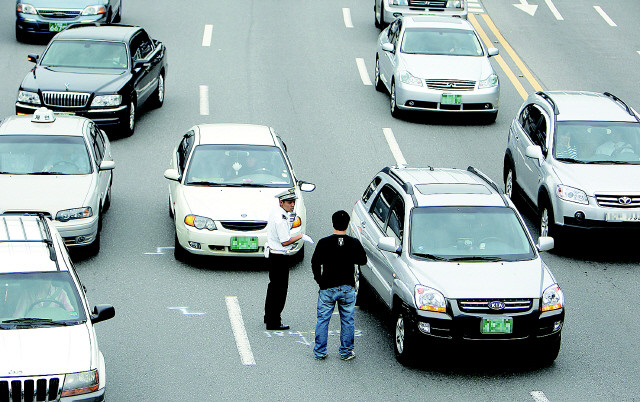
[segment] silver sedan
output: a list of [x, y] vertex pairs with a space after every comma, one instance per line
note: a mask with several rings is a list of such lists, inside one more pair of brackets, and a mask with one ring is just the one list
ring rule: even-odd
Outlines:
[[498, 49], [484, 47], [472, 25], [468, 21], [456, 18], [429, 16], [399, 17], [380, 33], [377, 46], [375, 70], [375, 86], [378, 91], [388, 91], [390, 95], [390, 110], [393, 117], [398, 117], [404, 110], [431, 110], [453, 112], [465, 112], [486, 113], [488, 122], [495, 122], [499, 105], [499, 80], [488, 58], [498, 54]]

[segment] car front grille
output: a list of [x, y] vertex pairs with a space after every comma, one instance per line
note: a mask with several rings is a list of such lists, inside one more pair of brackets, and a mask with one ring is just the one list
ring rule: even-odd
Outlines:
[[[532, 299], [458, 299], [458, 308], [463, 312], [470, 313], [495, 314], [514, 313], [525, 312], [531, 309], [532, 303]], [[504, 303], [504, 308], [498, 310], [490, 308], [488, 304], [492, 302], [500, 302]]]
[[420, 7], [424, 7], [443, 8], [446, 6], [447, 0], [409, 0], [408, 2], [409, 6]]
[[249, 231], [257, 231], [261, 230], [265, 228], [268, 222], [262, 221], [222, 221], [221, 224], [224, 228], [228, 230], [248, 232]]
[[0, 401], [5, 402], [29, 402], [52, 401], [58, 401], [61, 394], [63, 382], [63, 376], [48, 376], [44, 377], [24, 377], [8, 378], [0, 380]]
[[602, 207], [621, 208], [636, 208], [640, 207], [640, 195], [634, 195], [630, 196], [622, 195], [600, 195], [596, 194], [596, 200], [598, 205]]
[[458, 91], [467, 91], [475, 89], [476, 82], [469, 80], [462, 80], [426, 79], [425, 82], [428, 88], [435, 90]]
[[37, 10], [37, 11], [40, 16], [48, 18], [56, 18], [65, 19], [74, 18], [81, 14], [81, 10], [71, 9], [45, 9], [41, 8]]
[[63, 107], [86, 107], [90, 94], [89, 93], [69, 92], [43, 91], [43, 101], [46, 106]]

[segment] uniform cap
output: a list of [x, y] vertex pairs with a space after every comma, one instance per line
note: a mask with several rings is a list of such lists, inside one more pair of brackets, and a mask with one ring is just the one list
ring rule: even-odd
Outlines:
[[281, 201], [294, 200], [298, 199], [294, 188], [290, 188], [286, 190], [276, 195], [276, 197]]

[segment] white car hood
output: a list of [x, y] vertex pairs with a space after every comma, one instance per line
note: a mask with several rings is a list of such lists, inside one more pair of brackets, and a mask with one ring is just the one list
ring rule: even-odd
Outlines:
[[438, 289], [446, 298], [457, 299], [480, 298], [540, 298], [543, 284], [544, 270], [540, 258], [529, 261], [491, 263], [483, 262], [466, 262], [462, 263], [442, 262], [426, 262], [420, 265], [420, 269], [413, 269], [420, 284]]
[[94, 175], [58, 175], [50, 176], [28, 175], [11, 175], [1, 174], [0, 179], [0, 212], [9, 211], [45, 211], [51, 213], [52, 217], [60, 210], [85, 206], [92, 183]]
[[424, 79], [448, 79], [471, 80], [476, 81], [487, 78], [493, 71], [489, 61], [486, 57], [468, 56], [419, 55], [411, 54], [402, 54], [402, 65], [399, 69], [405, 69], [415, 76]]
[[640, 165], [601, 165], [563, 164], [554, 168], [561, 182], [569, 186], [578, 188], [588, 193], [591, 197], [596, 193], [611, 193], [624, 195], [629, 194], [640, 194]]
[[183, 186], [183, 196], [188, 209], [192, 214], [208, 217], [214, 220], [254, 220], [267, 221], [271, 210], [278, 205], [278, 200], [275, 196], [284, 190], [283, 188], [265, 187], [256, 188], [246, 187], [214, 187], [192, 186]]
[[0, 330], [0, 377], [15, 376], [54, 375], [91, 370], [91, 341], [86, 324], [65, 327], [36, 328], [26, 329]]

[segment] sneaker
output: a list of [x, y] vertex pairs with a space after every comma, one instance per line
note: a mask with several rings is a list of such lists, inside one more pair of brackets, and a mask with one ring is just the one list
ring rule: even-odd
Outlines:
[[327, 354], [326, 354], [319, 356], [315, 356], [315, 359], [318, 360], [324, 360], [327, 356]]
[[354, 359], [356, 356], [354, 352], [352, 351], [346, 356], [341, 356], [340, 359], [346, 361]]

